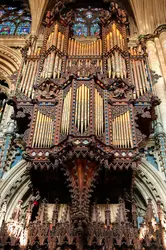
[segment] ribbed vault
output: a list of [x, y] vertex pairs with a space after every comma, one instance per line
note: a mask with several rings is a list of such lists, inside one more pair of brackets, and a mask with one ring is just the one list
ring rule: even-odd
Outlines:
[[166, 11], [165, 13], [166, 5], [166, 0], [130, 0], [130, 1], [134, 15], [137, 25], [139, 33], [140, 34], [148, 34], [153, 33], [156, 28], [160, 25], [166, 23]]

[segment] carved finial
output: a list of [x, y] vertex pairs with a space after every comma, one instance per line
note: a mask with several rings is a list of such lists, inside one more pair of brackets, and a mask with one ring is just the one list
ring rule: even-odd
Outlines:
[[152, 201], [149, 197], [147, 207], [146, 217], [145, 215], [145, 220], [146, 224], [151, 223], [153, 218], [154, 218], [154, 216], [152, 204]]
[[132, 205], [132, 220], [135, 228], [136, 226], [137, 228], [137, 210], [135, 202], [133, 200]]
[[12, 215], [13, 222], [14, 221], [19, 222], [20, 220], [22, 207], [21, 204], [22, 204], [22, 200], [19, 200], [17, 205]]
[[109, 227], [111, 223], [111, 213], [109, 203], [110, 205], [110, 201], [107, 197], [106, 201], [105, 216], [105, 223], [107, 227]]
[[119, 198], [119, 204], [116, 216], [116, 222], [119, 224], [124, 223], [128, 223], [128, 220], [125, 207], [125, 203], [123, 199], [121, 198]]
[[163, 211], [161, 207], [161, 202], [159, 199], [157, 202], [157, 210], [159, 221], [163, 222], [164, 220], [164, 215]]

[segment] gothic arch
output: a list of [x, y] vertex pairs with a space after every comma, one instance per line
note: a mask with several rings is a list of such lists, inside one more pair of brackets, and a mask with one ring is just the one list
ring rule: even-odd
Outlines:
[[[7, 206], [6, 218], [5, 219], [6, 221], [10, 220], [12, 213], [18, 202], [20, 200], [25, 196], [28, 192], [30, 196], [23, 201], [24, 206], [26, 206], [31, 196], [29, 191], [30, 187], [29, 188], [30, 181], [29, 177], [26, 173], [26, 169], [29, 163], [23, 160], [22, 160], [13, 168], [5, 175], [0, 184], [1, 205], [5, 199], [8, 205]], [[152, 203], [154, 208], [154, 212], [157, 213], [157, 209], [156, 202], [160, 199], [165, 209], [166, 207], [166, 185], [157, 170], [145, 160], [142, 160], [140, 167], [140, 171], [136, 178], [136, 185], [135, 190], [139, 190], [142, 197], [142, 201], [136, 194], [135, 197], [139, 207], [143, 207], [145, 201], [147, 204], [147, 199], [150, 198], [152, 199]]]
[[20, 66], [22, 58], [21, 53], [11, 48], [4, 45], [0, 45], [0, 78], [1, 80], [5, 80], [8, 84], [10, 88], [11, 84], [11, 82], [10, 77], [16, 72], [17, 72]]
[[[140, 165], [140, 170], [136, 178], [135, 186], [136, 190], [138, 190], [145, 202], [146, 201], [147, 203], [147, 199], [150, 198], [152, 201], [153, 206], [156, 214], [157, 212], [157, 207], [156, 202], [160, 199], [162, 203], [164, 208], [166, 208], [166, 185], [160, 173], [149, 163], [145, 160], [143, 159]], [[142, 206], [141, 200], [136, 196], [137, 203], [141, 206], [140, 207]]]
[[6, 221], [8, 221], [11, 217], [12, 212], [19, 200], [21, 200], [29, 188], [30, 180], [26, 173], [26, 169], [28, 165], [28, 164], [26, 161], [22, 160], [16, 166], [10, 170], [9, 170], [1, 181], [0, 186], [0, 191], [1, 197], [0, 202], [1, 200], [0, 207], [4, 200], [6, 200], [7, 201], [8, 207], [6, 214]]

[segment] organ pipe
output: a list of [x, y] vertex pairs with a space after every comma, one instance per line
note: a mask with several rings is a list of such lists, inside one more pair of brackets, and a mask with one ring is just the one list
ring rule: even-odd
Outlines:
[[[109, 26], [109, 30], [103, 39], [106, 39], [106, 62], [108, 78], [126, 78], [128, 77], [126, 65], [126, 56], [120, 51], [124, 51], [124, 38], [122, 32], [115, 23], [114, 23]], [[73, 66], [73, 57], [80, 57], [76, 58], [77, 62], [78, 71], [77, 73], [79, 77], [84, 77], [88, 76], [88, 72], [85, 73], [81, 56], [85, 56], [85, 64], [87, 68], [91, 66], [92, 57], [98, 56], [96, 59], [96, 66], [100, 68], [102, 73], [103, 63], [102, 55], [105, 56], [102, 46], [102, 40], [98, 39], [92, 42], [87, 43], [78, 41], [72, 38], [66, 38], [68, 41], [68, 49], [67, 51], [68, 57], [66, 61], [66, 69]], [[61, 76], [63, 57], [60, 52], [64, 52], [64, 45], [65, 37], [60, 30], [58, 24], [55, 24], [53, 29], [48, 38], [46, 47], [47, 51], [52, 45], [56, 47], [56, 50], [50, 50], [43, 64], [43, 69], [41, 73], [41, 77], [46, 78], [60, 78]], [[143, 54], [140, 46], [137, 48], [130, 48], [129, 51], [131, 55], [130, 65], [131, 63], [131, 76], [135, 85], [134, 98], [138, 98], [149, 90], [151, 86], [148, 80], [144, 59], [134, 57]], [[76, 127], [82, 136], [89, 125], [90, 115], [90, 89], [83, 83], [76, 91], [75, 123]], [[113, 131], [113, 144], [119, 147], [131, 147], [132, 143], [132, 135], [131, 130], [128, 125], [130, 120], [129, 112], [115, 118], [112, 123]], [[38, 60], [32, 61], [28, 60], [24, 65], [23, 70], [25, 73], [20, 84], [20, 88], [23, 93], [31, 98], [34, 93], [33, 87], [38, 66]], [[39, 123], [34, 140], [33, 145], [38, 147], [43, 146], [48, 146], [51, 140], [50, 136], [52, 129], [50, 118], [38, 113], [37, 118]], [[99, 136], [104, 133], [103, 98], [96, 88], [94, 95], [95, 99], [94, 105], [95, 117], [95, 134]], [[64, 99], [62, 117], [61, 133], [68, 134], [70, 122], [71, 98], [71, 87]], [[40, 55], [40, 49], [35, 45], [33, 55]], [[49, 135], [49, 139], [45, 138], [43, 130]], [[43, 131], [39, 132], [41, 127]], [[40, 138], [40, 134], [42, 134], [42, 138]], [[88, 56], [92, 56], [89, 59]]]
[[112, 124], [112, 141], [113, 145], [117, 146], [119, 148], [133, 148], [133, 145], [132, 130], [130, 116], [130, 111], [128, 111], [114, 118]]
[[53, 45], [57, 47], [57, 49], [61, 50], [62, 53], [64, 51], [60, 48], [64, 46], [60, 46], [64, 43], [64, 34], [61, 34], [63, 33], [59, 31], [59, 25], [57, 24], [55, 24], [53, 32], [51, 32], [47, 40], [46, 48], [47, 50]]
[[117, 29], [115, 22], [113, 25], [112, 23], [111, 30], [106, 36], [106, 50], [109, 51], [111, 50], [109, 49], [113, 49], [114, 46], [118, 46], [122, 51], [124, 48], [124, 38], [123, 38], [121, 33], [118, 28]]
[[70, 117], [71, 103], [71, 93], [72, 89], [70, 88], [69, 92], [67, 94], [64, 99], [63, 106], [62, 118], [61, 129], [61, 133], [64, 134], [68, 134], [69, 130], [70, 121]]
[[19, 88], [21, 92], [25, 94], [26, 96], [31, 97], [32, 97], [33, 86], [34, 86], [37, 70], [38, 64], [38, 60], [30, 61], [29, 59], [25, 64], [23, 68], [23, 76], [21, 81], [20, 86]]
[[[59, 55], [57, 51], [52, 50], [44, 60], [43, 69], [41, 73], [41, 77], [46, 78], [59, 78], [61, 73], [62, 59]], [[56, 25], [55, 23], [54, 30], [49, 36], [47, 42], [46, 47], [47, 51], [53, 44], [59, 51], [63, 52], [64, 50], [64, 34], [63, 34], [59, 31], [59, 27], [57, 23]]]
[[53, 45], [56, 46], [57, 44], [58, 30], [58, 24], [55, 24], [54, 30], [53, 41]]
[[33, 139], [32, 143], [32, 147], [40, 148], [49, 147], [52, 145], [53, 133], [53, 119], [39, 111], [37, 111], [36, 120], [34, 131]]
[[76, 101], [75, 118], [75, 125], [78, 129], [78, 130], [82, 135], [85, 132], [89, 124], [89, 100], [89, 89], [86, 85], [82, 84], [77, 90], [76, 95]]
[[148, 80], [148, 77], [145, 68], [145, 64], [143, 59], [142, 58], [140, 59], [131, 59], [130, 63], [131, 67], [131, 73], [132, 79], [135, 84], [134, 98], [138, 98], [145, 93], [151, 88], [151, 84]]
[[74, 39], [69, 38], [68, 43], [68, 55], [70, 56], [74, 55], [72, 56], [84, 55], [82, 56], [91, 55], [100, 56], [102, 53], [102, 44], [101, 39], [99, 39], [93, 42], [86, 44], [79, 42]]
[[[62, 58], [60, 57], [56, 51], [51, 51], [51, 52], [47, 57], [44, 62], [43, 69], [41, 73], [41, 77], [46, 78], [59, 78], [61, 73], [62, 62]], [[60, 32], [58, 32], [57, 37], [57, 39], [54, 38], [53, 43], [56, 44], [57, 42], [57, 49], [58, 49], [63, 52], [64, 48], [64, 35]], [[56, 29], [56, 34], [57, 32], [57, 27]]]
[[107, 62], [108, 77], [110, 78], [114, 78], [117, 77], [117, 78], [121, 77], [122, 79], [125, 78], [126, 78], [126, 65], [125, 58], [123, 58], [123, 57], [119, 51], [116, 51], [108, 57]]
[[103, 99], [97, 90], [96, 88], [95, 90], [95, 133], [97, 136], [103, 134], [103, 126], [104, 128], [103, 123]]

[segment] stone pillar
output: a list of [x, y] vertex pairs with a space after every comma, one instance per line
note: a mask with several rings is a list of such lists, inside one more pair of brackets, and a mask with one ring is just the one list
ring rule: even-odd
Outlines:
[[[164, 78], [162, 72], [161, 64], [161, 60], [163, 60], [163, 55], [161, 49], [160, 44], [158, 38], [155, 38], [153, 42], [153, 40], [148, 40], [146, 44], [149, 62], [150, 69], [160, 76], [155, 84], [154, 82], [153, 85], [153, 90], [155, 95], [158, 96], [161, 101], [160, 105], [156, 107], [156, 111], [158, 118], [156, 122], [154, 124], [155, 134], [156, 144], [158, 149], [159, 161], [160, 168], [165, 174], [166, 172], [166, 149], [165, 151], [166, 145], [166, 87]], [[165, 62], [163, 61], [163, 66], [165, 66]]]
[[163, 50], [160, 42], [160, 39], [157, 37], [154, 38], [156, 48], [157, 50], [157, 54], [159, 59], [162, 72], [165, 82], [165, 86], [166, 84], [166, 62], [164, 56]]
[[166, 134], [166, 89], [165, 82], [163, 77], [159, 59], [157, 52], [156, 45], [155, 47], [155, 42], [151, 40], [148, 40], [146, 44], [148, 56], [150, 69], [155, 72], [155, 74], [161, 76], [153, 86], [153, 90], [155, 95], [162, 101], [159, 107], [156, 108], [157, 113], [158, 117], [158, 121], [161, 122], [164, 131]]
[[166, 63], [166, 31], [164, 30], [162, 31], [161, 32], [159, 36], [159, 38], [162, 48], [165, 60]]
[[0, 127], [0, 144], [1, 146], [1, 141], [3, 141], [5, 132], [6, 132], [8, 126], [7, 125], [9, 121], [10, 123], [11, 119], [11, 115], [14, 111], [13, 112], [13, 107], [7, 104], [6, 104], [5, 108], [1, 122]]

